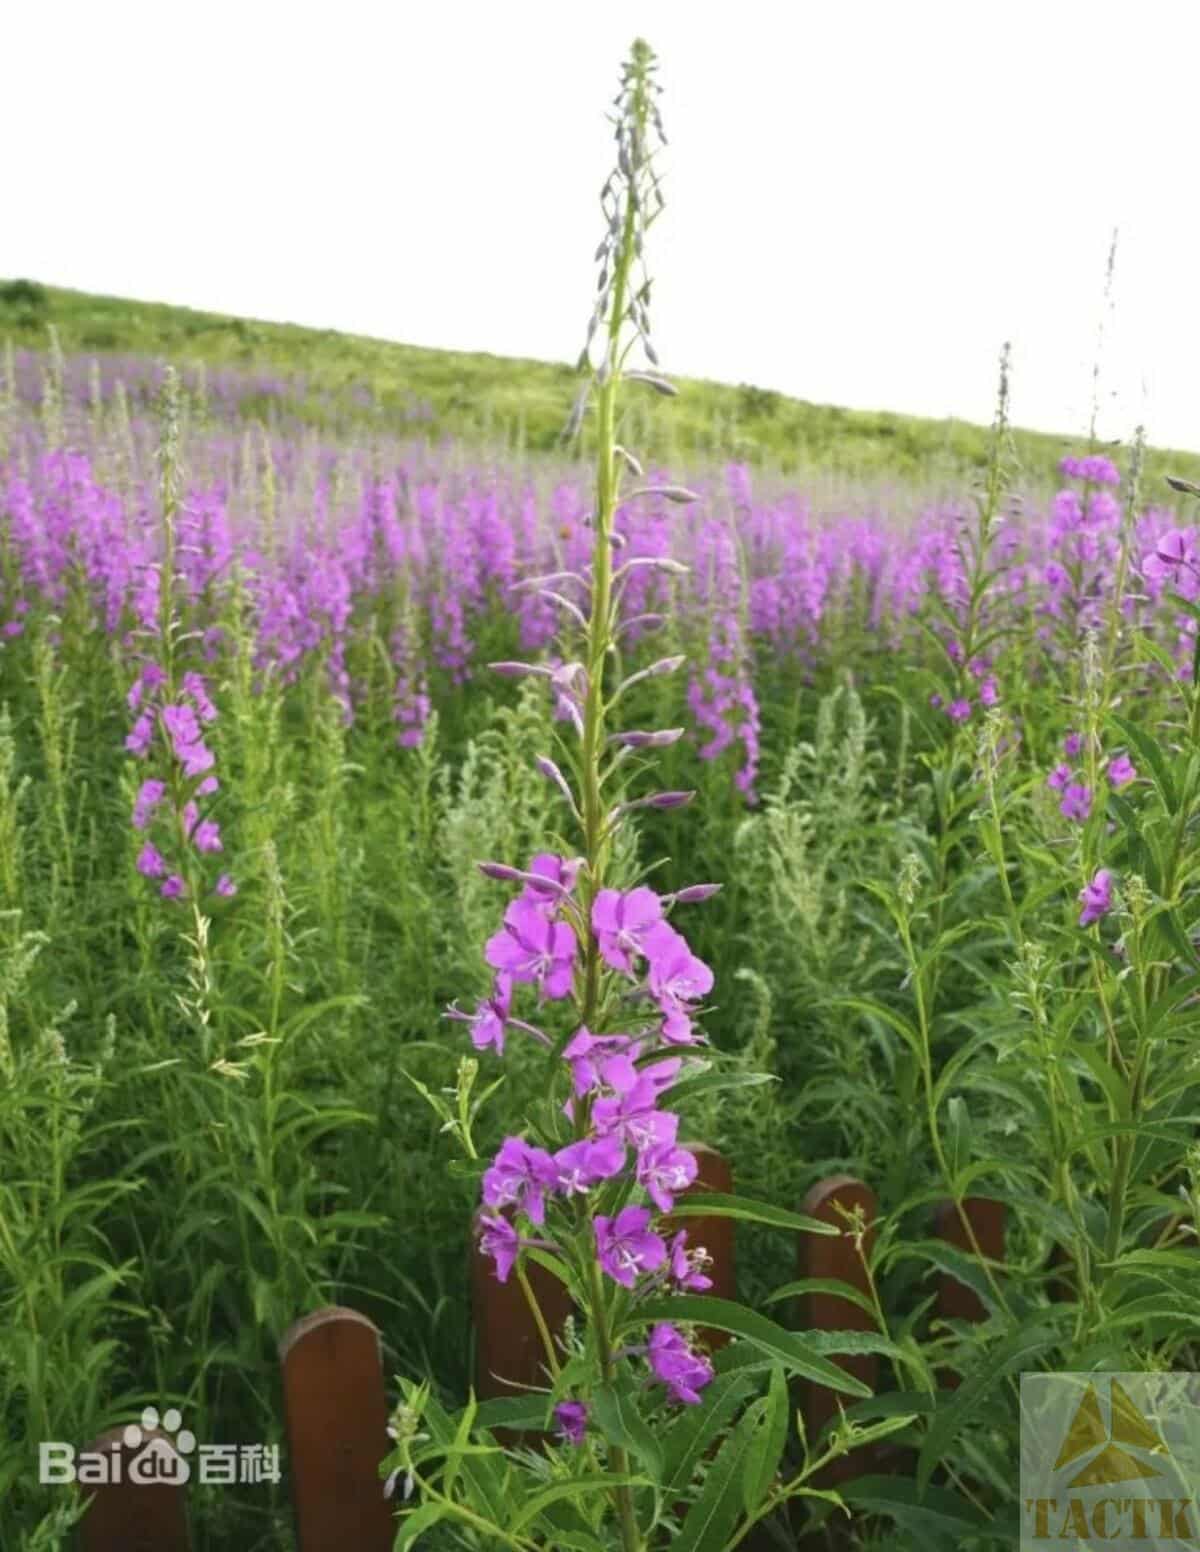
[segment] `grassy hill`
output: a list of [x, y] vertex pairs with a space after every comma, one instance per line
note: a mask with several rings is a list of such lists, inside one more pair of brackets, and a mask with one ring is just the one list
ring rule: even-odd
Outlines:
[[[21, 280], [0, 283], [0, 348], [8, 338], [19, 349], [45, 350], [53, 326], [65, 355], [131, 355], [304, 377], [288, 409], [310, 422], [402, 421], [416, 399], [427, 406], [427, 430], [472, 441], [502, 439], [531, 452], [555, 449], [579, 383], [570, 365], [430, 349], [292, 325], [268, 323], [48, 287]], [[987, 456], [988, 429], [957, 420], [932, 420], [884, 412], [864, 412], [811, 403], [754, 387], [676, 378], [681, 394], [672, 401], [648, 394], [639, 399], [629, 441], [642, 452], [677, 466], [702, 458], [734, 456], [784, 474], [834, 473], [925, 480], [953, 479], [983, 466]], [[1017, 431], [1013, 442], [1027, 478], [1052, 479], [1059, 457], [1080, 446], [1080, 436]], [[1147, 458], [1145, 492], [1153, 501], [1172, 501], [1162, 477], [1167, 471], [1200, 480], [1200, 454], [1154, 449]]]

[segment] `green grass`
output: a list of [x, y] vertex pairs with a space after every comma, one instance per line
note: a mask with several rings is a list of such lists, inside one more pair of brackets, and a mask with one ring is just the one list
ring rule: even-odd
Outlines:
[[[571, 365], [471, 353], [443, 351], [286, 324], [268, 323], [15, 281], [0, 284], [0, 336], [25, 349], [45, 349], [52, 324], [65, 353], [131, 354], [224, 367], [303, 374], [313, 392], [294, 405], [299, 417], [320, 424], [398, 416], [414, 397], [433, 408], [433, 433], [477, 441], [503, 440], [534, 453], [556, 448], [579, 382]], [[700, 458], [731, 455], [790, 476], [824, 472], [922, 481], [952, 480], [986, 465], [988, 430], [960, 420], [938, 420], [814, 404], [761, 388], [679, 378], [680, 398], [639, 401], [635, 444], [649, 455], [678, 465]], [[1031, 480], [1051, 479], [1059, 459], [1084, 441], [1083, 431], [1058, 435], [1016, 430], [1013, 438], [1019, 460]], [[1150, 499], [1166, 499], [1165, 472], [1200, 480], [1200, 454], [1152, 448], [1145, 463]], [[367, 412], [349, 402], [349, 389], [369, 387], [380, 409]], [[590, 452], [586, 426], [581, 453]]]

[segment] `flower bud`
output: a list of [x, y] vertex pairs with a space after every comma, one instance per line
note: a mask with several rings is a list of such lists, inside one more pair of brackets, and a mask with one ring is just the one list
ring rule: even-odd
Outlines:
[[703, 884], [692, 886], [688, 886], [668, 898], [677, 903], [700, 903], [713, 897], [723, 889], [723, 884]]
[[683, 728], [654, 731], [633, 731], [611, 735], [608, 742], [620, 746], [635, 748], [665, 748], [676, 742], [685, 733]]
[[530, 674], [551, 677], [552, 671], [544, 666], [512, 661], [491, 662], [487, 665], [491, 670], [507, 677], [520, 677]]

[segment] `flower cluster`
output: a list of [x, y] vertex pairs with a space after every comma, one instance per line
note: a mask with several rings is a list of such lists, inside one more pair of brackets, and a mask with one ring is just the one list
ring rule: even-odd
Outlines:
[[[1076, 778], [1069, 764], [1061, 762], [1048, 774], [1046, 785], [1053, 790], [1061, 792], [1060, 811], [1065, 818], [1082, 822], [1090, 817], [1093, 794], [1090, 787]], [[1107, 776], [1112, 787], [1119, 790], [1137, 778], [1137, 771], [1125, 752], [1107, 761]], [[1083, 735], [1075, 731], [1068, 733], [1064, 741], [1064, 751], [1069, 758], [1075, 758], [1081, 753], [1084, 743]]]
[[[541, 852], [524, 872], [494, 863], [480, 864], [485, 875], [524, 886], [504, 912], [501, 928], [486, 942], [485, 959], [495, 972], [492, 988], [469, 1015], [452, 1006], [447, 1016], [468, 1023], [474, 1046], [503, 1054], [507, 1030], [518, 1027], [549, 1046], [547, 1034], [513, 1015], [514, 988], [523, 984], [535, 989], [538, 1006], [570, 999], [580, 970], [582, 939], [588, 933], [602, 963], [627, 986], [629, 1003], [648, 1005], [650, 1011], [634, 1019], [641, 1033], [600, 1033], [579, 1026], [561, 1052], [571, 1092], [560, 1109], [579, 1134], [551, 1149], [516, 1136], [507, 1137], [483, 1178], [480, 1244], [505, 1282], [521, 1250], [531, 1245], [560, 1250], [553, 1240], [526, 1235], [505, 1212], [521, 1216], [539, 1232], [563, 1205], [624, 1177], [654, 1205], [630, 1203], [614, 1214], [595, 1213], [589, 1252], [607, 1278], [634, 1293], [708, 1289], [704, 1251], [688, 1249], [686, 1229], [667, 1240], [653, 1229], [654, 1209], [666, 1214], [697, 1176], [697, 1157], [678, 1141], [679, 1116], [659, 1106], [685, 1064], [681, 1056], [643, 1061], [657, 1050], [701, 1044], [694, 1022], [699, 1003], [713, 986], [713, 975], [667, 918], [674, 903], [707, 898], [715, 887], [702, 885], [665, 897], [646, 887], [598, 890], [585, 921], [579, 886], [581, 861]], [[711, 1365], [670, 1322], [655, 1325], [645, 1346], [622, 1351], [648, 1359], [652, 1383], [662, 1382], [673, 1400], [693, 1404], [714, 1375]], [[588, 1418], [586, 1402], [562, 1402], [556, 1413], [564, 1438], [581, 1443]]]
[[[168, 675], [158, 663], [147, 662], [128, 693], [127, 705], [137, 718], [124, 743], [127, 751], [139, 759], [149, 759], [156, 750], [163, 763], [163, 775], [146, 778], [139, 788], [131, 817], [134, 829], [145, 838], [136, 862], [137, 870], [149, 879], [161, 879], [160, 894], [168, 900], [187, 896], [189, 876], [196, 871], [191, 862], [192, 853], [201, 858], [224, 851], [218, 822], [202, 815], [197, 799], [208, 797], [219, 789], [214, 755], [205, 742], [203, 728], [216, 720], [217, 714], [201, 674], [185, 672], [178, 696], [169, 699]], [[229, 874], [221, 872], [212, 888], [217, 895], [232, 896], [237, 888]]]

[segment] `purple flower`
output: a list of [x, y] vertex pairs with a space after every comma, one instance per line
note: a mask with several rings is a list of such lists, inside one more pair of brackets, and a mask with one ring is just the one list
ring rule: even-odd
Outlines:
[[1072, 773], [1070, 767], [1065, 764], [1059, 764], [1050, 774], [1047, 778], [1046, 785], [1055, 790], [1062, 790], [1070, 781]]
[[648, 987], [664, 1015], [663, 1038], [669, 1043], [692, 1043], [691, 1004], [711, 990], [714, 983], [713, 971], [692, 953], [685, 939], [666, 922], [659, 922], [643, 937], [643, 950], [650, 964]]
[[132, 731], [126, 736], [124, 747], [131, 753], [140, 758], [145, 756], [148, 751], [153, 735], [154, 726], [153, 719], [149, 714], [144, 713], [137, 718]]
[[596, 896], [592, 913], [592, 923], [602, 958], [611, 968], [632, 977], [634, 973], [634, 958], [645, 955], [644, 940], [649, 930], [662, 920], [662, 906], [659, 896], [650, 888], [640, 887], [623, 894], [613, 889], [601, 889]]
[[172, 874], [163, 882], [160, 892], [163, 898], [172, 899], [181, 897], [185, 891], [185, 882], [181, 875]]
[[550, 1154], [518, 1137], [510, 1137], [505, 1140], [493, 1164], [483, 1175], [483, 1200], [490, 1206], [514, 1205], [522, 1209], [535, 1224], [543, 1225], [545, 1215], [545, 1192], [556, 1185], [558, 1169]]
[[504, 915], [504, 928], [487, 941], [485, 952], [486, 961], [492, 967], [510, 974], [514, 981], [537, 984], [540, 998], [552, 1000], [563, 998], [570, 994], [577, 943], [573, 929], [567, 923], [548, 921], [542, 908], [522, 897], [510, 904]]
[[699, 1269], [702, 1264], [707, 1264], [710, 1259], [701, 1248], [689, 1254], [686, 1248], [688, 1232], [685, 1228], [675, 1236], [670, 1247], [670, 1275], [682, 1290], [704, 1291], [712, 1287], [712, 1279], [704, 1275]]
[[1069, 758], [1074, 758], [1078, 756], [1083, 746], [1083, 734], [1073, 730], [1067, 734], [1064, 741], [1064, 751]]
[[632, 1289], [637, 1275], [644, 1271], [652, 1271], [663, 1265], [667, 1257], [666, 1245], [660, 1237], [647, 1229], [651, 1216], [649, 1208], [628, 1205], [614, 1218], [598, 1214], [593, 1220], [598, 1256], [602, 1270], [627, 1289]]
[[473, 1015], [467, 1015], [453, 1007], [447, 1010], [446, 1017], [469, 1023], [472, 1042], [476, 1049], [483, 1050], [493, 1046], [498, 1056], [504, 1056], [505, 1028], [511, 1008], [512, 977], [502, 972], [495, 976], [490, 994], [478, 1001]]
[[698, 1392], [714, 1378], [714, 1372], [708, 1360], [690, 1349], [682, 1335], [674, 1325], [663, 1322], [652, 1327], [646, 1350], [651, 1369], [657, 1378], [667, 1384], [673, 1399], [689, 1404], [697, 1404], [701, 1398]]
[[568, 1443], [577, 1447], [584, 1442], [588, 1413], [588, 1404], [568, 1401], [555, 1405], [554, 1414], [559, 1424], [559, 1431]]
[[1079, 918], [1079, 925], [1084, 928], [1099, 919], [1112, 909], [1112, 875], [1108, 869], [1101, 869], [1096, 872], [1091, 883], [1085, 886], [1078, 897], [1084, 908]]
[[947, 709], [947, 715], [954, 721], [960, 723], [968, 720], [971, 714], [971, 703], [969, 699], [959, 698], [951, 702]]
[[214, 887], [217, 895], [224, 897], [232, 897], [237, 891], [237, 887], [230, 875], [223, 873], [219, 877]]
[[497, 1214], [493, 1216], [481, 1215], [479, 1222], [481, 1230], [479, 1241], [482, 1252], [493, 1258], [496, 1268], [496, 1275], [499, 1282], [506, 1283], [523, 1242], [514, 1227], [503, 1217]]
[[193, 840], [197, 850], [202, 853], [220, 852], [223, 848], [218, 824], [211, 820], [203, 820], [196, 826], [193, 836]]
[[165, 794], [165, 784], [161, 780], [149, 779], [142, 784], [135, 801], [132, 821], [134, 828], [144, 831], [157, 805], [161, 802]]
[[1108, 769], [1108, 775], [1111, 783], [1115, 788], [1119, 788], [1136, 779], [1137, 773], [1127, 754], [1123, 753], [1109, 762]]
[[587, 1138], [563, 1147], [553, 1156], [556, 1168], [554, 1187], [568, 1197], [585, 1192], [602, 1180], [614, 1178], [625, 1166], [626, 1146], [620, 1135], [614, 1132], [595, 1139]]
[[998, 697], [997, 683], [994, 676], [988, 675], [982, 682], [980, 686], [980, 700], [985, 707], [990, 707], [996, 704]]
[[1077, 783], [1071, 783], [1066, 788], [1059, 810], [1065, 818], [1081, 821], [1086, 821], [1090, 814], [1092, 797], [1090, 787]]
[[572, 1066], [574, 1091], [577, 1096], [584, 1096], [597, 1086], [600, 1080], [599, 1063], [607, 1056], [625, 1051], [630, 1045], [630, 1037], [625, 1035], [593, 1036], [585, 1027], [581, 1027], [564, 1049], [563, 1056]]
[[[690, 1151], [677, 1147], [673, 1141], [658, 1143], [647, 1148], [638, 1155], [637, 1179], [661, 1211], [670, 1212], [674, 1205], [674, 1193], [684, 1191], [695, 1179], [698, 1172], [698, 1160]], [[678, 1116], [672, 1115], [671, 1119], [678, 1123]]]
[[136, 863], [137, 870], [146, 877], [150, 878], [161, 877], [166, 873], [166, 861], [152, 843], [146, 841], [138, 857]]

